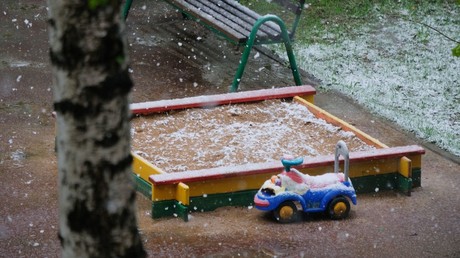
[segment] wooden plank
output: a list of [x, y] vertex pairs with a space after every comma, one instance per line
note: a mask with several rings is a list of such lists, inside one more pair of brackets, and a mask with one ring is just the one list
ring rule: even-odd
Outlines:
[[399, 173], [406, 178], [411, 178], [412, 176], [412, 162], [409, 158], [405, 157], [402, 157], [400, 160], [399, 169]]
[[[275, 173], [283, 170], [283, 165], [279, 162], [269, 162], [265, 163], [252, 164], [228, 167], [224, 167], [173, 173], [168, 173], [150, 176], [149, 181], [155, 185], [159, 185], [176, 184], [181, 182], [186, 184], [191, 182], [195, 182], [209, 180], [214, 180], [232, 177], [238, 177], [269, 173]], [[407, 156], [417, 155], [421, 155], [425, 153], [425, 151], [422, 147], [415, 145], [407, 146], [379, 149], [368, 151], [354, 152], [350, 153], [350, 164], [373, 160], [382, 160]], [[330, 166], [334, 164], [335, 155], [327, 155], [306, 159], [305, 158], [304, 163], [295, 167], [300, 170], [307, 168], [312, 168], [326, 166]]]
[[[257, 13], [245, 6], [241, 5], [237, 2], [233, 0], [223, 0], [221, 6], [221, 7], [231, 13], [229, 14], [236, 17], [239, 19], [244, 21], [245, 26], [248, 26], [247, 30], [251, 31], [255, 23], [261, 16], [261, 15]], [[270, 22], [265, 23], [258, 29], [266, 33], [271, 38], [275, 38], [281, 36], [281, 30], [276, 23], [270, 21]]]
[[296, 97], [295, 100], [304, 105], [308, 108], [311, 113], [312, 113], [318, 118], [324, 119], [325, 121], [341, 128], [346, 131], [352, 132], [359, 138], [369, 145], [375, 146], [381, 148], [385, 148], [389, 147], [376, 139], [367, 134], [355, 127], [322, 109], [308, 102], [304, 99]]
[[[170, 0], [169, 2], [175, 7], [184, 11], [206, 25], [212, 27], [231, 39], [237, 42], [241, 43], [247, 40], [255, 22], [260, 16], [260, 15], [248, 8], [239, 4], [233, 0], [225, 0], [217, 2], [206, 0]], [[281, 31], [279, 27], [276, 23], [270, 21], [262, 25], [257, 32], [258, 39], [262, 40], [266, 39], [279, 40], [281, 37]]]
[[190, 191], [189, 186], [183, 183], [179, 183], [177, 186], [176, 191], [176, 200], [183, 204], [184, 205], [189, 205], [190, 203]]
[[158, 113], [172, 110], [176, 110], [190, 108], [210, 107], [215, 106], [236, 103], [252, 102], [271, 99], [287, 98], [291, 98], [295, 96], [301, 96], [314, 95], [316, 92], [312, 86], [306, 85], [302, 86], [298, 86], [270, 89], [250, 91], [203, 96], [194, 97], [179, 99], [154, 101], [139, 103], [135, 103], [130, 105], [131, 112], [134, 114], [145, 114]]
[[[232, 0], [227, 0], [224, 2], [229, 5], [234, 7], [235, 8], [241, 8], [245, 10], [244, 13], [255, 20], [257, 20], [258, 17], [260, 17], [260, 14], [259, 14], [245, 6], [243, 6], [236, 1]], [[279, 27], [276, 23], [272, 22], [267, 23], [265, 24], [271, 28], [271, 29], [276, 31], [280, 31]]]
[[[203, 0], [184, 0], [203, 11], [203, 15], [210, 15], [218, 21], [243, 34], [248, 37], [257, 19], [261, 16], [250, 9], [244, 6], [238, 4], [234, 0], [215, 1]], [[257, 36], [260, 38], [277, 38], [281, 33], [279, 27], [275, 23], [275, 29], [269, 28], [268, 23], [261, 26], [257, 32]], [[227, 3], [230, 2], [236, 3], [231, 5]]]
[[148, 177], [153, 174], [157, 174], [164, 173], [161, 169], [155, 166], [141, 156], [134, 153], [131, 153], [132, 157], [133, 155], [133, 160], [132, 167], [134, 174], [135, 174], [140, 177], [146, 181], [148, 181]]
[[[214, 1], [214, 2], [206, 0], [201, 0], [197, 1], [185, 0], [187, 2], [203, 12], [201, 15], [203, 17], [210, 16], [219, 22], [244, 35], [248, 37], [252, 28], [252, 24], [244, 23], [243, 20], [228, 11], [222, 6], [217, 4], [221, 4], [224, 3], [220, 1], [218, 2]], [[262, 31], [258, 30], [257, 35], [260, 37], [267, 37], [268, 35]]]

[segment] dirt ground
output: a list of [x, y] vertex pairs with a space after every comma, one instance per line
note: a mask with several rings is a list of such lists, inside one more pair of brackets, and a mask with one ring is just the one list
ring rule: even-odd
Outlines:
[[[139, 225], [145, 248], [151, 257], [362, 257], [460, 257], [460, 160], [428, 143], [421, 142], [391, 123], [371, 114], [340, 94], [332, 91], [317, 93], [316, 104], [390, 146], [422, 144], [428, 152], [423, 156], [422, 187], [414, 189], [411, 198], [392, 191], [358, 195], [358, 205], [353, 207], [349, 218], [342, 221], [332, 221], [320, 216], [308, 216], [298, 223], [286, 225], [277, 224], [264, 213], [250, 207], [225, 207], [212, 212], [192, 213], [187, 224], [178, 218], [151, 220], [149, 201], [139, 194], [137, 199]], [[48, 55], [48, 45], [46, 0], [3, 0], [0, 12], [0, 199], [0, 257], [60, 257], [60, 245], [57, 237], [58, 219], [57, 165], [54, 150], [54, 122], [50, 115], [52, 108], [52, 78]], [[129, 17], [127, 29], [132, 67], [132, 77], [135, 83], [131, 101], [136, 102], [227, 92], [239, 59], [238, 50], [194, 22], [181, 20], [180, 16], [161, 1], [134, 0], [134, 8]], [[294, 84], [290, 71], [272, 58], [253, 51], [241, 84], [241, 90], [288, 86]], [[307, 76], [304, 71], [303, 78], [305, 83], [314, 83]]]

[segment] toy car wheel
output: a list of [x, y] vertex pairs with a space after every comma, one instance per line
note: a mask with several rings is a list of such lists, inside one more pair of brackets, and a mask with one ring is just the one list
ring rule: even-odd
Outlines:
[[350, 204], [347, 198], [343, 197], [337, 197], [331, 201], [328, 206], [327, 212], [331, 219], [336, 219], [334, 220], [342, 219], [346, 218], [348, 216], [350, 209]]
[[274, 212], [274, 216], [277, 221], [281, 223], [289, 223], [293, 222], [297, 220], [298, 212], [297, 208], [294, 202], [290, 201], [286, 201], [286, 202], [281, 203]]

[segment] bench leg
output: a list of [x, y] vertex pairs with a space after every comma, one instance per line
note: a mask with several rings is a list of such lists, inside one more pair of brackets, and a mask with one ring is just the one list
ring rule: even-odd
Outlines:
[[236, 73], [230, 90], [232, 93], [237, 91], [250, 53], [254, 44], [257, 32], [260, 26], [265, 22], [272, 21], [276, 23], [280, 26], [283, 40], [286, 50], [290, 64], [291, 69], [296, 85], [302, 85], [301, 79], [295, 59], [288, 33], [285, 25], [283, 21], [278, 17], [274, 15], [265, 15], [257, 20], [252, 29], [243, 53]]
[[126, 20], [128, 16], [131, 5], [133, 0], [126, 0], [123, 10], [123, 14], [124, 20]]
[[245, 69], [246, 64], [248, 60], [249, 55], [253, 46], [253, 43], [250, 44], [248, 43], [245, 48], [239, 63], [238, 68], [234, 77], [234, 78], [230, 91], [232, 92], [236, 92], [238, 89], [240, 81]]

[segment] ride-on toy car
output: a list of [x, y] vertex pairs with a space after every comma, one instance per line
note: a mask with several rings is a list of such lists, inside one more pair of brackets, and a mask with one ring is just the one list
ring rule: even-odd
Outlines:
[[[281, 161], [284, 167], [284, 171], [265, 182], [257, 193], [254, 198], [255, 207], [260, 210], [273, 212], [275, 219], [282, 223], [287, 223], [295, 221], [299, 218], [298, 213], [299, 207], [305, 213], [325, 212], [332, 219], [342, 219], [348, 216], [350, 209], [350, 200], [355, 206], [357, 202], [355, 190], [348, 176], [349, 166], [349, 155], [347, 146], [344, 141], [339, 141], [336, 145], [335, 151], [334, 172], [316, 176], [310, 176], [290, 167], [299, 165], [303, 163], [303, 158], [284, 157]], [[344, 159], [344, 173], [339, 173], [339, 157], [341, 154]]]

